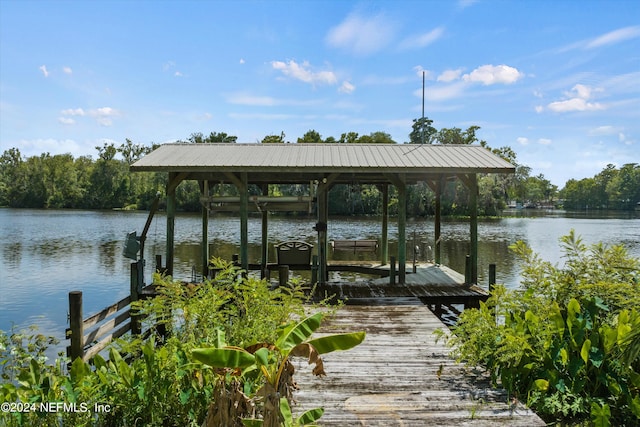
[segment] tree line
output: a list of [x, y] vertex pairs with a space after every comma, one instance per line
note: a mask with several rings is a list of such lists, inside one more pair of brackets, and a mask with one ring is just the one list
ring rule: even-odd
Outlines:
[[[42, 154], [38, 156], [24, 157], [17, 148], [7, 149], [0, 158], [0, 206], [28, 208], [125, 209], [148, 209], [158, 191], [165, 192], [168, 176], [164, 173], [131, 173], [128, 166], [156, 148], [157, 144], [143, 145], [127, 140], [122, 144], [107, 143], [96, 147], [98, 157], [82, 156], [75, 158], [70, 154]], [[640, 198], [640, 167], [636, 164], [627, 164], [619, 169], [611, 165], [593, 178], [569, 181], [561, 191], [541, 174], [532, 177], [530, 167], [518, 163], [515, 151], [511, 147], [490, 148], [486, 141], [477, 139], [476, 132], [480, 127], [435, 129], [430, 118], [414, 119], [408, 143], [417, 144], [479, 144], [516, 166], [516, 174], [479, 174], [478, 179], [479, 194], [478, 201], [480, 215], [497, 215], [513, 200], [529, 206], [558, 204], [561, 200], [568, 209], [634, 209]], [[329, 194], [329, 211], [335, 215], [376, 215], [382, 212], [380, 192], [376, 186], [355, 183], [350, 185], [336, 185]], [[294, 143], [398, 143], [386, 132], [373, 132], [367, 135], [350, 132], [324, 138], [316, 130], [309, 130]], [[435, 208], [435, 194], [425, 183], [407, 188], [407, 213], [411, 216], [433, 215]], [[467, 215], [468, 190], [459, 180], [447, 181], [442, 197], [442, 212], [446, 215]], [[183, 211], [197, 211], [201, 210], [199, 184], [194, 181], [185, 181], [176, 189], [177, 207]], [[211, 132], [208, 136], [197, 132], [178, 142], [189, 143], [237, 143], [237, 137], [223, 132]], [[304, 185], [271, 185], [269, 190], [271, 195], [301, 195], [308, 191]], [[237, 195], [237, 189], [231, 185], [216, 185], [212, 190], [215, 195]], [[290, 143], [282, 132], [263, 137], [260, 143]], [[390, 210], [393, 214], [397, 208], [395, 189], [390, 187]], [[261, 188], [250, 188], [251, 194], [261, 194]]]

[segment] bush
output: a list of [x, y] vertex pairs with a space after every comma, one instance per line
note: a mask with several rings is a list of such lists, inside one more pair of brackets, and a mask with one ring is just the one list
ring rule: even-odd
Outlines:
[[[225, 389], [234, 379], [202, 364], [191, 356], [195, 348], [215, 346], [223, 335], [230, 342], [242, 346], [263, 342], [275, 342], [280, 335], [282, 326], [303, 317], [305, 298], [303, 289], [297, 284], [274, 289], [265, 281], [242, 277], [241, 271], [230, 264], [217, 260], [220, 271], [215, 280], [199, 285], [187, 285], [162, 277], [155, 277], [159, 295], [151, 300], [140, 301], [131, 307], [145, 316], [143, 330], [149, 329], [149, 338], [130, 337], [116, 341], [108, 348], [108, 360], [97, 355], [90, 365], [77, 358], [67, 370], [69, 360], [60, 356], [54, 364], [46, 364], [44, 355], [52, 340], [34, 332], [6, 334], [0, 330], [0, 402], [32, 403], [34, 411], [18, 413], [0, 412], [0, 425], [13, 426], [130, 426], [139, 425], [162, 426], [201, 426], [220, 383]], [[39, 402], [58, 402], [78, 411], [64, 410], [55, 413], [39, 410]], [[240, 391], [252, 394], [261, 384], [245, 383]], [[99, 412], [95, 405], [109, 410]]]
[[588, 248], [573, 232], [561, 238], [566, 263], [561, 268], [544, 261], [521, 241], [511, 247], [524, 264], [522, 287], [513, 291], [499, 285], [480, 309], [464, 310], [449, 340], [458, 359], [483, 367], [490, 373], [493, 384], [503, 386], [515, 398], [525, 402], [549, 422], [576, 424], [590, 422], [600, 426], [640, 424], [640, 333], [639, 261], [629, 256], [622, 246], [608, 247], [599, 243]]

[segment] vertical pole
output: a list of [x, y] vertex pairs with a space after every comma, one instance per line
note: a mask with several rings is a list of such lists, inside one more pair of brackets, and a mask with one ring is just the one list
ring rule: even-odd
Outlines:
[[496, 264], [490, 264], [489, 267], [489, 292], [492, 293], [494, 289], [496, 282]]
[[[130, 298], [131, 302], [137, 301], [139, 298], [139, 284], [138, 280], [139, 276], [138, 271], [140, 267], [139, 262], [135, 262], [130, 264]], [[140, 318], [137, 314], [136, 310], [130, 309], [131, 334], [135, 335], [140, 334], [141, 330]]]
[[323, 284], [327, 282], [327, 238], [328, 194], [327, 185], [322, 182], [318, 184], [317, 196], [318, 204], [318, 224], [317, 222], [316, 227], [318, 238], [318, 262], [319, 260], [318, 272], [319, 276], [318, 283]]
[[317, 254], [312, 256], [311, 277], [311, 284], [312, 286], [316, 284], [318, 280], [318, 258]]
[[247, 172], [241, 172], [240, 201], [240, 226], [241, 238], [240, 247], [240, 256], [241, 268], [248, 272], [248, 177]]
[[284, 287], [287, 285], [289, 277], [289, 266], [287, 265], [282, 265], [278, 267], [279, 279], [279, 286]]
[[388, 224], [389, 216], [388, 212], [389, 198], [389, 188], [388, 184], [382, 184], [382, 226], [381, 235], [381, 264], [384, 265], [388, 262]]
[[173, 276], [174, 256], [174, 236], [175, 226], [176, 204], [176, 197], [175, 190], [176, 186], [172, 184], [178, 175], [175, 173], [169, 173], [169, 181], [167, 191], [167, 213], [166, 211], [167, 219], [166, 246], [166, 271], [168, 276]]
[[[202, 272], [203, 278], [207, 277], [209, 273], [208, 269], [209, 257], [209, 242], [208, 235], [209, 215], [208, 202], [204, 202], [202, 208]], [[203, 183], [203, 187], [202, 192], [203, 199], [208, 200], [209, 194], [209, 183], [206, 179]]]
[[[268, 213], [267, 209], [262, 211], [261, 236], [262, 241], [261, 252], [261, 276], [263, 279], [266, 274], [266, 270], [268, 262]], [[262, 185], [262, 194], [267, 197], [269, 194], [268, 184]]]
[[400, 185], [398, 187], [398, 264], [399, 262], [398, 269], [399, 283], [404, 285], [406, 274], [406, 209], [407, 199], [406, 184], [403, 175], [400, 174], [399, 177], [401, 181]]
[[83, 338], [84, 334], [83, 327], [83, 308], [82, 291], [72, 291], [68, 293], [69, 303], [70, 329], [71, 330], [70, 343], [70, 352], [69, 356], [73, 362], [77, 357], [83, 358], [84, 354], [84, 347]]
[[478, 208], [477, 203], [478, 195], [477, 174], [470, 174], [469, 179], [470, 183], [469, 188], [470, 221], [470, 239], [471, 271], [471, 283], [477, 284], [478, 278]]
[[465, 257], [465, 284], [468, 284], [467, 285], [472, 283], [472, 268], [471, 264], [472, 260], [471, 256], [468, 253]]
[[389, 275], [390, 285], [395, 285], [396, 281], [395, 282], [396, 270], [396, 260], [394, 256], [390, 256], [390, 273]]
[[435, 187], [436, 191], [435, 192], [436, 201], [435, 199], [435, 213], [434, 236], [434, 260], [435, 264], [441, 264], [441, 201], [443, 186], [443, 176], [438, 176]]

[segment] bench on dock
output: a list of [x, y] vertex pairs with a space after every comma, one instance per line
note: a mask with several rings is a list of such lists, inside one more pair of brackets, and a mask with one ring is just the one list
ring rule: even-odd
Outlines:
[[310, 266], [311, 262], [311, 253], [314, 246], [304, 241], [286, 241], [275, 245], [277, 256], [277, 265], [287, 265], [291, 267], [300, 266]]
[[347, 251], [355, 253], [358, 252], [366, 252], [377, 253], [378, 245], [377, 240], [332, 240], [330, 243], [333, 251]]

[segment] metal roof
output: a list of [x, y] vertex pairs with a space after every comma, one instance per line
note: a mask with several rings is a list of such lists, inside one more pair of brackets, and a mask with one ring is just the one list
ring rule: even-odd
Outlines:
[[302, 182], [333, 173], [348, 174], [351, 180], [358, 177], [371, 182], [373, 177], [384, 173], [405, 174], [409, 181], [417, 181], [422, 176], [436, 174], [483, 173], [514, 173], [515, 167], [483, 147], [476, 145], [352, 144], [253, 144], [233, 143], [211, 144], [182, 144], [164, 144], [132, 165], [131, 171], [160, 171], [193, 174], [192, 179], [217, 179], [225, 173], [246, 172], [250, 174], [249, 181], [274, 183], [298, 181]]

